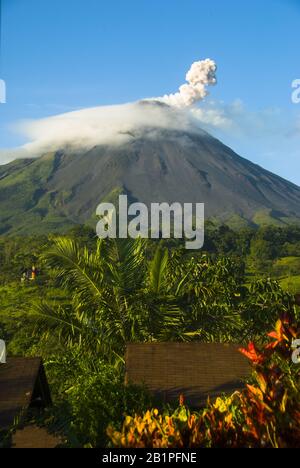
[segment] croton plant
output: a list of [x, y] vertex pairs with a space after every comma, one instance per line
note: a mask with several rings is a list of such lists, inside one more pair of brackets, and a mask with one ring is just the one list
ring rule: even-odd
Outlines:
[[300, 364], [297, 352], [293, 349], [293, 345], [300, 337], [300, 324], [294, 313], [282, 315], [277, 322], [274, 330], [269, 333], [265, 345], [257, 346], [251, 342], [246, 349], [239, 349], [253, 364], [253, 374], [251, 382], [245, 385], [244, 390], [235, 393], [229, 397], [220, 397], [213, 401], [208, 400], [206, 407], [198, 412], [192, 412], [185, 406], [183, 394], [181, 395], [178, 409], [174, 412], [150, 409], [141, 415], [125, 416], [121, 432], [109, 427], [107, 432], [113, 446], [118, 447], [149, 448], [250, 447], [274, 447], [278, 448], [293, 447], [300, 447]]

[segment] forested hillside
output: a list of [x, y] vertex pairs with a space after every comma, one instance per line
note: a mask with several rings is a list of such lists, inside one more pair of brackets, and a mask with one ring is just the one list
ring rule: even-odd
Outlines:
[[266, 342], [266, 333], [272, 329], [281, 313], [298, 314], [294, 293], [298, 292], [300, 258], [299, 254], [300, 228], [296, 226], [286, 228], [268, 227], [257, 230], [247, 229], [236, 232], [225, 226], [217, 228], [208, 225], [206, 231], [206, 243], [203, 251], [187, 252], [179, 241], [153, 241], [137, 240], [111, 241], [97, 240], [92, 229], [81, 227], [72, 229], [67, 236], [9, 237], [0, 239], [0, 333], [7, 343], [10, 355], [43, 356], [55, 403], [54, 408], [42, 416], [36, 414], [32, 416], [39, 423], [62, 433], [67, 446], [102, 446], [108, 443], [107, 427], [112, 424], [114, 428], [120, 429], [124, 413], [142, 412], [155, 403], [145, 389], [124, 385], [124, 352], [126, 342], [179, 341], [233, 342], [246, 346], [253, 341], [262, 345]]

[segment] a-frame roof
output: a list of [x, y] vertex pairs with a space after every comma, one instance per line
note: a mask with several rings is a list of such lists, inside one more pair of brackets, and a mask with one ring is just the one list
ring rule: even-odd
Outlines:
[[51, 398], [49, 388], [41, 358], [37, 358], [9, 357], [6, 364], [0, 364], [0, 430], [9, 428], [19, 416], [31, 406], [39, 406], [43, 407], [51, 405]]

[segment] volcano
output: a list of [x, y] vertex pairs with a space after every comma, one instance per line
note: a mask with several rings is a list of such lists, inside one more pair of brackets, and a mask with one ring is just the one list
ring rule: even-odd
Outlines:
[[[121, 137], [120, 141], [101, 141], [91, 144], [74, 145], [52, 141], [51, 150], [43, 150], [38, 157], [17, 160], [0, 167], [0, 234], [30, 234], [63, 231], [76, 224], [89, 224], [95, 227], [95, 212], [99, 203], [105, 201], [115, 202], [119, 194], [127, 194], [130, 200], [143, 202], [148, 206], [153, 202], [205, 203], [205, 217], [218, 221], [242, 225], [269, 223], [285, 224], [300, 221], [300, 188], [238, 155], [231, 149], [196, 125], [181, 125], [176, 119], [176, 125], [160, 124], [142, 118], [142, 123], [114, 130]], [[139, 109], [146, 113], [154, 107], [162, 108], [164, 113], [169, 113], [168, 106], [157, 103], [138, 103]]]

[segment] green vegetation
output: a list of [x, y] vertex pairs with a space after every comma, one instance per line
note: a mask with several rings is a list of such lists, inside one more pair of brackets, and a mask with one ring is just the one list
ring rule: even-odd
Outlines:
[[58, 229], [61, 233], [75, 224], [66, 216], [64, 210], [64, 203], [69, 194], [62, 192], [59, 195], [56, 191], [46, 193], [44, 187], [50, 179], [56, 168], [58, 153], [50, 153], [38, 160], [24, 160], [13, 162], [7, 166], [3, 166], [0, 171], [1, 192], [0, 201], [0, 223], [1, 225], [0, 234], [8, 233], [20, 236], [27, 236], [29, 232], [41, 235], [47, 232], [56, 232]]
[[121, 432], [116, 430], [112, 426], [108, 427], [107, 432], [114, 446], [130, 448], [262, 448], [298, 448], [300, 437], [300, 375], [299, 368], [290, 360], [291, 342], [300, 333], [300, 323], [294, 313], [285, 314], [277, 322], [274, 330], [268, 334], [268, 343], [259, 349], [252, 343], [245, 349], [239, 349], [251, 362], [253, 366], [253, 380], [242, 391], [238, 391], [228, 397], [218, 397], [215, 402], [208, 401], [206, 407], [198, 412], [191, 412], [184, 404], [184, 397], [180, 398], [180, 407], [173, 411], [165, 411], [161, 413], [156, 409], [152, 409], [143, 414], [125, 417]]
[[[43, 356], [54, 400], [54, 408], [44, 414], [32, 415], [39, 423], [64, 433], [67, 446], [97, 447], [107, 445], [109, 441], [106, 430], [110, 424], [119, 432], [122, 427], [124, 414], [131, 415], [141, 413], [155, 404], [144, 388], [124, 386], [124, 354], [126, 341], [209, 341], [242, 343], [245, 347], [250, 340], [263, 345], [266, 341], [266, 333], [275, 326], [280, 312], [298, 313], [292, 293], [299, 292], [300, 267], [300, 228], [296, 226], [266, 227], [256, 230], [248, 227], [235, 231], [226, 226], [215, 227], [207, 224], [205, 250], [198, 252], [186, 251], [180, 241], [140, 241], [96, 241], [93, 230], [80, 226], [71, 229], [66, 236], [4, 237], [0, 238], [0, 334], [8, 342], [8, 353], [17, 355], [38, 355]], [[34, 265], [38, 275], [32, 280], [27, 273]]]

